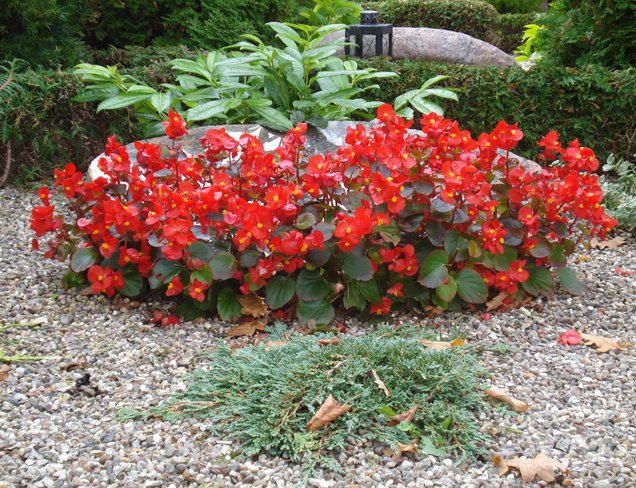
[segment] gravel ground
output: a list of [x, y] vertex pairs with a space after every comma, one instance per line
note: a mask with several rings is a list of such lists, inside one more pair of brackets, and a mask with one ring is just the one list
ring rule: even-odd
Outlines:
[[[197, 354], [210, 350], [226, 329], [223, 323], [211, 321], [158, 330], [145, 322], [152, 304], [132, 308], [118, 307], [101, 297], [81, 296], [75, 291], [65, 292], [59, 284], [66, 265], [49, 261], [30, 251], [29, 209], [37, 200], [27, 192], [7, 188], [0, 191], [0, 277], [0, 324], [39, 322], [38, 328], [16, 328], [0, 334], [0, 351], [46, 356], [50, 359], [13, 365], [8, 377], [0, 385], [0, 486], [66, 487], [93, 486], [292, 486], [302, 478], [301, 467], [285, 460], [263, 456], [245, 461], [233, 458], [235, 443], [208, 436], [204, 422], [189, 420], [172, 423], [160, 421], [116, 421], [120, 409], [159, 404], [185, 386], [184, 378], [197, 364]], [[636, 275], [625, 276], [613, 271], [618, 267], [636, 271], [636, 241], [630, 240], [618, 249], [585, 251], [593, 260], [575, 266], [590, 286], [583, 298], [562, 294], [508, 312], [494, 313], [488, 321], [471, 314], [450, 314], [421, 320], [422, 325], [464, 329], [470, 342], [486, 345], [502, 343], [517, 349], [507, 354], [484, 353], [483, 362], [493, 372], [492, 382], [532, 405], [529, 413], [504, 415], [498, 409], [482, 414], [483, 429], [494, 436], [488, 451], [509, 456], [534, 456], [541, 452], [564, 462], [571, 470], [572, 487], [636, 487], [636, 386], [636, 349], [601, 354], [588, 347], [567, 347], [556, 344], [557, 335], [571, 327], [636, 344]], [[499, 477], [489, 458], [458, 465], [457, 460], [418, 456], [397, 464], [379, 448], [362, 444], [351, 446], [339, 456], [343, 473], [316, 471], [308, 486], [410, 486], [505, 487], [522, 485], [516, 476]], [[72, 388], [88, 372], [92, 387]], [[354, 322], [350, 329], [363, 332]]]

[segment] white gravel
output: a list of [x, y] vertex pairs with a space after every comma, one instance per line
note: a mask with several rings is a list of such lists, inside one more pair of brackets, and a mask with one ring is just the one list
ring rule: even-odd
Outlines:
[[[5, 189], [0, 191], [0, 326], [20, 322], [41, 322], [41, 326], [0, 332], [0, 352], [50, 356], [47, 360], [13, 365], [7, 379], [0, 383], [0, 487], [168, 486], [293, 486], [302, 478], [301, 467], [285, 460], [263, 456], [247, 460], [234, 459], [236, 444], [207, 435], [205, 422], [186, 420], [174, 423], [159, 421], [118, 422], [115, 418], [121, 410], [159, 404], [184, 387], [185, 376], [196, 367], [198, 354], [211, 349], [226, 325], [212, 320], [159, 329], [145, 323], [153, 304], [119, 309], [103, 297], [84, 296], [62, 289], [59, 281], [67, 265], [44, 260], [30, 249], [29, 210], [38, 200], [25, 190]], [[485, 322], [476, 314], [449, 314], [421, 320], [422, 326], [435, 326], [449, 332], [456, 327], [466, 332], [469, 342], [487, 345], [502, 343], [517, 349], [507, 354], [484, 353], [483, 362], [493, 374], [492, 382], [531, 404], [529, 413], [504, 415], [499, 408], [483, 414], [483, 429], [495, 439], [487, 450], [509, 456], [533, 456], [542, 452], [563, 462], [571, 469], [570, 479], [576, 487], [636, 487], [636, 354], [633, 348], [601, 355], [588, 347], [567, 347], [556, 344], [557, 335], [571, 327], [636, 344], [636, 275], [624, 276], [613, 271], [618, 267], [636, 271], [636, 241], [631, 239], [617, 250], [584, 250], [594, 260], [575, 265], [590, 287], [582, 298], [559, 294], [554, 299], [543, 299], [516, 310], [494, 314]], [[309, 481], [309, 486], [509, 487], [522, 485], [515, 474], [500, 479], [489, 458], [458, 465], [455, 460], [418, 456], [398, 464], [371, 445], [353, 445], [340, 455], [341, 474], [318, 470]], [[87, 373], [98, 392], [89, 387], [72, 388]], [[362, 333], [360, 325], [351, 322], [353, 332]]]

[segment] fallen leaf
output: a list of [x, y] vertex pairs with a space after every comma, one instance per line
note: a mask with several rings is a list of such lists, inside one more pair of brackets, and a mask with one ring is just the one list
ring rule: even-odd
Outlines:
[[414, 454], [417, 450], [417, 446], [415, 443], [407, 444], [403, 444], [398, 441], [397, 447], [397, 451], [392, 452], [392, 457], [395, 462], [401, 462], [403, 454]]
[[276, 347], [284, 345], [288, 343], [288, 341], [284, 340], [279, 340], [275, 341], [267, 341], [265, 344], [265, 348], [266, 350], [270, 350], [272, 347]]
[[400, 454], [407, 453], [415, 453], [417, 448], [416, 444], [410, 444], [406, 445], [398, 442], [398, 447]]
[[492, 398], [503, 402], [511, 406], [515, 412], [525, 412], [529, 409], [529, 405], [525, 402], [519, 400], [503, 392], [499, 387], [493, 386], [486, 390], [485, 393], [488, 396]]
[[411, 422], [413, 418], [419, 407], [417, 403], [416, 405], [407, 411], [397, 415], [393, 416], [389, 421], [388, 426], [395, 426], [403, 422]]
[[387, 397], [389, 397], [390, 393], [383, 382], [380, 378], [375, 370], [371, 370], [373, 376], [376, 384], [380, 390], [382, 390]]
[[559, 336], [557, 340], [558, 343], [564, 345], [578, 345], [581, 341], [581, 334], [574, 329], [570, 329]]
[[[510, 460], [506, 460], [499, 458], [499, 475], [504, 476], [514, 469], [518, 471], [525, 482], [532, 482], [537, 476], [542, 480], [546, 482], [552, 482], [556, 480], [555, 468], [559, 469], [561, 473], [566, 473], [568, 470], [563, 464], [556, 460], [548, 457], [541, 453], [532, 459], [528, 459], [514, 458]], [[492, 461], [495, 462], [495, 457]]]
[[331, 394], [326, 399], [316, 413], [307, 424], [307, 429], [309, 432], [313, 432], [326, 425], [345, 413], [352, 408], [348, 405], [340, 405]]
[[434, 341], [430, 341], [422, 339], [418, 340], [418, 342], [424, 345], [429, 348], [436, 350], [444, 350], [453, 347], [459, 347], [465, 345], [465, 339], [458, 338], [451, 341], [444, 342]]
[[612, 249], [612, 250], [616, 249], [625, 242], [625, 237], [617, 236], [611, 239], [603, 241], [597, 238], [592, 238], [590, 242], [590, 247], [594, 248], [603, 249]]
[[3, 381], [7, 379], [9, 375], [11, 368], [10, 366], [4, 364], [0, 364], [0, 381]]
[[500, 292], [499, 294], [495, 296], [492, 300], [488, 301], [486, 304], [487, 311], [491, 311], [500, 307], [503, 306], [506, 299], [509, 296], [507, 292]]
[[602, 353], [606, 353], [612, 350], [619, 350], [623, 348], [618, 342], [618, 341], [600, 336], [587, 334], [580, 334], [585, 346], [594, 346], [598, 352]]
[[254, 334], [257, 331], [264, 331], [266, 324], [266, 322], [262, 320], [252, 320], [239, 324], [228, 331], [226, 335], [229, 337], [250, 336]]
[[332, 338], [320, 339], [316, 341], [316, 344], [320, 346], [321, 347], [337, 345], [340, 341], [338, 337], [334, 337]]
[[593, 259], [591, 256], [587, 255], [579, 255], [575, 261], [578, 265], [579, 264], [586, 262], [589, 262], [593, 260]]
[[239, 302], [241, 305], [241, 313], [244, 315], [250, 315], [255, 318], [267, 315], [269, 313], [269, 309], [262, 298], [251, 292], [250, 294], [239, 297]]

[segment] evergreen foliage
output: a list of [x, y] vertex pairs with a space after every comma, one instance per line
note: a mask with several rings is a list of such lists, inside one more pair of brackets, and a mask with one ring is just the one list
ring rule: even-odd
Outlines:
[[450, 30], [464, 33], [479, 39], [486, 40], [493, 38], [498, 15], [497, 10], [487, 2], [483, 0], [387, 0], [380, 6], [380, 11], [383, 21], [392, 23], [398, 26], [424, 27]]
[[543, 1], [542, 0], [486, 0], [492, 5], [502, 14], [524, 14], [543, 11], [542, 5]]
[[627, 68], [636, 64], [636, 2], [632, 0], [610, 0], [598, 1], [576, 0], [556, 0], [551, 3], [547, 14], [542, 16], [539, 22], [547, 27], [540, 34], [536, 48], [544, 54], [544, 59], [560, 65], [571, 66], [583, 66], [589, 64], [598, 64], [611, 68]]
[[[193, 373], [186, 391], [177, 395], [169, 404], [148, 414], [173, 419], [191, 416], [209, 420], [213, 434], [233, 438], [240, 442], [243, 455], [267, 453], [308, 461], [324, 453], [343, 448], [349, 435], [382, 442], [396, 448], [398, 443], [407, 444], [415, 441], [420, 449], [431, 454], [441, 454], [451, 451], [464, 456], [472, 456], [479, 452], [483, 440], [474, 415], [484, 405], [480, 379], [486, 372], [477, 364], [475, 354], [467, 347], [454, 347], [444, 350], [430, 350], [415, 340], [422, 334], [415, 328], [396, 329], [383, 327], [364, 336], [341, 336], [335, 345], [320, 346], [317, 340], [333, 337], [324, 334], [305, 336], [293, 334], [287, 338], [280, 325], [268, 339], [282, 343], [263, 343], [233, 351], [226, 345], [219, 345], [202, 368]], [[316, 432], [307, 432], [307, 423], [330, 394], [341, 404], [348, 404], [352, 409]], [[405, 412], [417, 404], [419, 408], [411, 422], [403, 422], [389, 427], [390, 416]], [[372, 371], [376, 372], [390, 393], [388, 398], [375, 382]]]

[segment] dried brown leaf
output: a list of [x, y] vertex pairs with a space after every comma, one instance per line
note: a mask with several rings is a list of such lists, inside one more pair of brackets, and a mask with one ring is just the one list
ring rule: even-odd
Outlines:
[[373, 376], [376, 384], [380, 390], [382, 390], [387, 397], [389, 397], [390, 393], [383, 382], [380, 378], [375, 370], [371, 370]]
[[334, 397], [330, 394], [326, 400], [323, 403], [316, 413], [307, 424], [307, 430], [311, 432], [315, 431], [328, 424], [348, 411], [351, 407], [345, 404], [343, 405], [338, 404]]
[[250, 336], [254, 334], [257, 331], [264, 331], [267, 323], [262, 320], [252, 320], [239, 324], [228, 331], [226, 335], [229, 337]]
[[575, 261], [578, 265], [579, 264], [586, 262], [589, 262], [593, 260], [593, 259], [591, 256], [587, 255], [579, 255]]
[[404, 421], [407, 422], [411, 422], [413, 418], [419, 407], [417, 403], [416, 405], [407, 411], [397, 415], [393, 416], [389, 421], [388, 425], [393, 426], [397, 425]]
[[502, 457], [500, 454], [496, 454], [492, 456], [492, 461], [495, 467], [499, 467], [502, 465], [503, 461]]
[[518, 470], [524, 482], [532, 482], [537, 477], [546, 482], [552, 482], [556, 480], [555, 468], [559, 469], [561, 473], [567, 473], [567, 468], [560, 462], [541, 453], [532, 459], [528, 459], [514, 458], [510, 460], [504, 460], [500, 459], [499, 471], [499, 475], [503, 476], [509, 473], [513, 469]]
[[334, 337], [332, 338], [320, 339], [316, 341], [316, 344], [322, 347], [337, 345], [340, 341], [338, 337]]
[[11, 367], [5, 364], [0, 364], [0, 381], [4, 381], [8, 378]]
[[597, 238], [592, 238], [590, 242], [590, 247], [594, 248], [603, 249], [608, 249], [615, 250], [626, 241], [624, 237], [618, 236], [611, 239], [603, 241]]
[[288, 343], [288, 341], [286, 340], [279, 340], [275, 341], [267, 341], [265, 344], [265, 348], [266, 350], [270, 350], [272, 347], [276, 347], [284, 345]]
[[500, 292], [499, 294], [495, 296], [492, 300], [488, 301], [486, 304], [487, 311], [491, 311], [497, 309], [503, 305], [506, 298], [509, 296], [507, 292]]
[[453, 347], [459, 347], [465, 345], [465, 340], [460, 338], [445, 342], [434, 341], [430, 341], [422, 339], [418, 340], [418, 342], [424, 345], [429, 348], [437, 350], [444, 350]]
[[591, 346], [595, 347], [598, 352], [602, 353], [606, 353], [612, 350], [621, 350], [624, 346], [620, 345], [617, 340], [606, 338], [601, 336], [586, 334], [581, 333], [580, 335], [583, 341], [585, 346]]
[[509, 395], [504, 392], [499, 387], [494, 386], [485, 391], [485, 393], [488, 396], [494, 399], [504, 402], [512, 407], [514, 411], [519, 412], [525, 412], [529, 409], [529, 405], [525, 402], [519, 400]]
[[403, 444], [398, 441], [397, 448], [398, 446], [398, 451], [394, 453], [393, 458], [397, 461], [401, 460], [403, 454], [414, 454], [417, 450], [417, 446], [415, 443], [407, 444]]
[[269, 310], [263, 298], [260, 297], [253, 293], [241, 296], [238, 300], [241, 305], [241, 313], [244, 315], [250, 315], [256, 318], [264, 316], [268, 314]]

